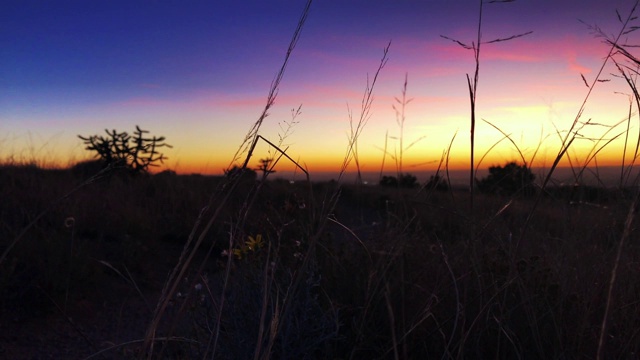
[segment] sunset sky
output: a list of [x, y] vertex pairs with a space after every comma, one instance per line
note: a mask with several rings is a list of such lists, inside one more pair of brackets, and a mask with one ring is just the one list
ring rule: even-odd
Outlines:
[[[89, 156], [77, 135], [104, 134], [104, 128], [132, 132], [136, 125], [167, 138], [173, 149], [166, 149], [166, 167], [181, 173], [221, 173], [264, 108], [271, 83], [280, 67], [306, 1], [281, 0], [225, 1], [23, 1], [4, 2], [0, 7], [0, 160], [36, 161], [64, 166]], [[469, 102], [466, 75], [474, 72], [473, 52], [441, 37], [446, 36], [470, 44], [477, 35], [479, 0], [326, 0], [314, 2], [280, 87], [276, 102], [260, 133], [276, 143], [291, 119], [291, 109], [303, 107], [284, 143], [288, 154], [313, 172], [338, 170], [347, 150], [350, 111], [357, 120], [363, 93], [381, 61], [384, 46], [391, 41], [387, 64], [376, 83], [371, 117], [359, 141], [360, 161], [364, 171], [380, 171], [386, 134], [388, 152], [397, 152], [399, 129], [392, 106], [401, 94], [404, 78], [408, 76], [407, 96], [413, 99], [406, 108], [404, 145], [420, 140], [404, 153], [405, 172], [433, 169], [457, 132], [450, 155], [452, 168], [469, 166]], [[609, 49], [584, 23], [596, 25], [611, 37], [621, 29], [615, 9], [625, 18], [635, 1], [626, 0], [521, 0], [502, 4], [488, 3], [484, 6], [483, 41], [533, 31], [528, 36], [504, 42], [483, 45], [477, 99], [477, 160], [502, 138], [502, 134], [480, 119], [488, 120], [510, 135], [529, 159], [540, 142], [540, 151], [531, 166], [549, 166], [560, 145], [558, 132], [568, 130], [589, 90], [580, 75], [593, 82]], [[607, 65], [603, 77], [612, 81], [596, 84], [581, 119], [611, 125], [626, 118], [629, 108], [628, 88], [623, 80], [612, 76], [615, 67]], [[512, 144], [504, 140], [482, 161], [484, 167], [519, 158]], [[613, 142], [597, 159], [599, 166], [620, 163], [623, 141]], [[585, 152], [595, 144], [582, 139], [576, 142], [571, 160], [583, 161]], [[601, 138], [607, 129], [603, 126], [590, 126], [580, 135]], [[266, 146], [260, 146], [251, 166], [268, 155]], [[637, 137], [638, 123], [635, 117], [629, 134]], [[638, 33], [631, 33], [625, 42], [638, 43]], [[386, 157], [387, 169], [393, 170], [394, 159]], [[624, 131], [623, 127], [610, 132], [609, 137]]]

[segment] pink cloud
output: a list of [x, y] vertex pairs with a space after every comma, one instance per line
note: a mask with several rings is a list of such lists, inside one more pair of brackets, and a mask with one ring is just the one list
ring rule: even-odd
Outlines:
[[486, 60], [512, 61], [513, 62], [537, 62], [544, 61], [544, 54], [531, 51], [526, 51], [527, 46], [517, 46], [513, 47], [507, 46], [492, 46], [495, 44], [487, 44], [491, 47], [485, 47], [483, 55]]
[[586, 74], [591, 73], [591, 69], [580, 64], [579, 63], [577, 59], [577, 54], [574, 52], [570, 52], [566, 54], [566, 60], [568, 64], [568, 67], [570, 71], [582, 74]]
[[[521, 62], [533, 62], [552, 61], [561, 58], [568, 60], [575, 60], [578, 54], [582, 57], [604, 57], [607, 52], [607, 47], [599, 41], [587, 35], [580, 37], [569, 35], [564, 37], [544, 38], [532, 36], [499, 43], [483, 44], [481, 57], [487, 60], [503, 60]], [[449, 60], [464, 56], [472, 58], [471, 50], [467, 50], [452, 42], [437, 43], [423, 44], [425, 48], [435, 52], [439, 60]]]

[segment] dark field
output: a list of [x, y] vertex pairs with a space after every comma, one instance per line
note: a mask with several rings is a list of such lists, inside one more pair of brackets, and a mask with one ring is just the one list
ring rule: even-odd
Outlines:
[[[192, 358], [360, 359], [391, 358], [594, 359], [605, 317], [605, 358], [634, 359], [640, 350], [640, 245], [635, 223], [626, 223], [634, 192], [581, 187], [547, 189], [534, 209], [535, 197], [476, 194], [474, 213], [469, 210], [469, 192], [462, 190], [403, 189], [348, 185], [339, 188], [335, 182], [314, 183], [221, 178], [168, 173], [134, 176], [110, 172], [80, 187], [90, 175], [68, 170], [42, 170], [32, 166], [3, 166], [0, 170], [0, 250], [4, 251], [0, 272], [0, 357], [9, 359], [144, 358], [145, 341], [155, 344], [153, 358], [181, 359]], [[608, 292], [615, 263], [617, 277], [612, 292]], [[625, 238], [620, 259], [616, 261], [618, 245]], [[610, 299], [609, 314], [603, 313]], [[182, 272], [170, 275], [174, 267]]]

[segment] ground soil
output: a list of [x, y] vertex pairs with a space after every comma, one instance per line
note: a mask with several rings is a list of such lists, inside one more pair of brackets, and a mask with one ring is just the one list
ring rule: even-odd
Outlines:
[[[105, 276], [101, 276], [98, 284], [82, 286], [69, 292], [65, 307], [64, 298], [55, 301], [42, 289], [34, 288], [21, 298], [20, 303], [5, 303], [0, 313], [0, 359], [83, 359], [87, 358], [104, 359], [124, 359], [135, 358], [140, 344], [139, 340], [143, 339], [152, 314], [167, 276], [179, 254], [180, 247], [174, 245], [155, 252], [151, 258], [158, 260], [144, 265], [131, 275], [137, 280], [142, 295], [130, 284], [110, 269], [105, 268]], [[127, 346], [116, 346], [125, 343], [133, 343]], [[100, 352], [111, 347], [115, 349]]]

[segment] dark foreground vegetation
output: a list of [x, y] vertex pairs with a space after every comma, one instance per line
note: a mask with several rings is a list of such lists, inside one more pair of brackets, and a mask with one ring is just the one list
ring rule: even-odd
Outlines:
[[[338, 193], [336, 182], [316, 183], [244, 178], [229, 193], [229, 198], [181, 277], [155, 329], [155, 358], [201, 358], [206, 353], [225, 359], [272, 358], [498, 358], [553, 359], [592, 358], [597, 349], [606, 302], [611, 301], [604, 352], [608, 358], [633, 358], [640, 350], [640, 249], [637, 231], [626, 222], [632, 195], [619, 189], [550, 188], [527, 224], [534, 197], [477, 194], [474, 214], [469, 213], [468, 191], [372, 186], [344, 186]], [[0, 264], [0, 352], [8, 358], [138, 358], [164, 289], [198, 219], [212, 196], [229, 179], [165, 172], [155, 175], [109, 172], [80, 188], [86, 177], [74, 170], [42, 170], [35, 166], [7, 166], [0, 167], [0, 250], [19, 240]], [[608, 291], [617, 245], [626, 230], [631, 232], [618, 265], [617, 284], [609, 298]], [[325, 209], [334, 195], [340, 196], [332, 210]]]

